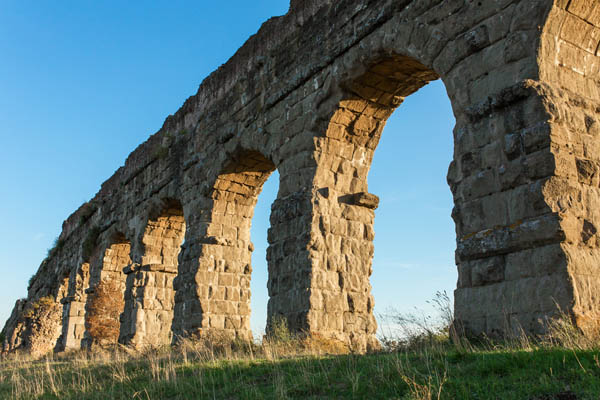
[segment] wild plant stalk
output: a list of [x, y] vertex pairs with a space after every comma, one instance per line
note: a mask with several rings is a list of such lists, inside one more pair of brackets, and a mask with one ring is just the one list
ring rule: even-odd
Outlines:
[[[390, 357], [376, 359], [368, 377], [361, 367], [364, 357], [352, 356], [332, 360], [326, 355], [352, 351], [324, 338], [291, 335], [284, 322], [278, 322], [261, 343], [245, 342], [214, 334], [191, 338], [181, 338], [175, 347], [150, 348], [139, 350], [116, 346], [105, 349], [97, 347], [92, 351], [80, 351], [38, 359], [19, 353], [1, 357], [0, 362], [0, 388], [9, 387], [8, 392], [0, 392], [13, 399], [30, 399], [45, 396], [76, 398], [78, 393], [87, 394], [92, 398], [98, 393], [115, 398], [150, 399], [168, 395], [164, 392], [166, 385], [179, 394], [190, 390], [205, 397], [217, 397], [216, 389], [225, 381], [237, 382], [244, 380], [244, 368], [252, 363], [261, 363], [269, 366], [271, 387], [274, 395], [279, 398], [292, 397], [296, 381], [302, 382], [305, 389], [319, 394], [326, 387], [344, 382], [352, 396], [358, 397], [365, 379], [380, 379], [400, 393], [407, 389], [413, 399], [443, 399], [450, 376], [448, 353], [473, 353], [481, 349], [489, 352], [499, 346], [496, 342], [484, 340], [474, 344], [453, 329], [451, 308], [448, 296], [439, 292], [432, 302], [439, 310], [439, 316], [429, 318], [392, 315], [394, 322], [405, 325], [404, 336], [383, 338], [384, 350]], [[501, 343], [503, 351], [547, 349], [559, 348], [572, 350], [576, 358], [579, 350], [600, 349], [600, 338], [584, 335], [574, 324], [569, 315], [562, 314], [546, 322], [548, 333], [543, 337], [531, 338], [522, 331], [512, 339]], [[290, 382], [289, 372], [281, 362], [295, 357], [297, 367]], [[591, 368], [600, 369], [600, 362], [596, 354], [595, 365], [586, 365], [577, 357], [579, 368], [587, 375]], [[245, 396], [261, 398], [259, 388], [250, 386], [244, 389]], [[145, 388], [125, 393], [136, 382], [146, 382]], [[332, 378], [331, 368], [340, 370], [338, 378]], [[390, 379], [390, 367], [394, 373]]]

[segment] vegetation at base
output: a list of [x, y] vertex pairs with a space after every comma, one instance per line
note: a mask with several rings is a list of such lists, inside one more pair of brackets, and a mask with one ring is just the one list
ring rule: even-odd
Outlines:
[[120, 322], [119, 318], [124, 308], [123, 292], [118, 281], [114, 279], [100, 280], [100, 282], [89, 296], [88, 301], [88, 309], [86, 315], [86, 322], [87, 330], [92, 340], [101, 343], [117, 343], [119, 335]]
[[47, 356], [44, 360], [33, 360], [22, 354], [5, 355], [0, 362], [0, 399], [31, 399], [284, 399], [288, 398], [307, 399], [522, 399], [542, 400], [559, 399], [600, 399], [600, 340], [581, 335], [566, 317], [562, 317], [549, 325], [549, 334], [535, 341], [524, 336], [506, 339], [500, 342], [480, 341], [475, 344], [459, 336], [452, 340], [452, 329], [447, 326], [417, 330], [416, 336], [381, 340], [385, 347], [381, 351], [365, 355], [333, 353], [346, 350], [335, 346], [335, 341], [316, 337], [298, 337], [284, 331], [286, 325], [280, 321], [272, 325], [272, 331], [260, 344], [210, 335], [181, 339], [177, 346], [140, 350], [119, 346]]
[[225, 399], [341, 398], [372, 399], [407, 398], [416, 399], [598, 399], [600, 394], [599, 351], [576, 351], [565, 349], [540, 348], [529, 350], [490, 349], [465, 352], [441, 347], [426, 351], [381, 353], [365, 355], [341, 355], [299, 354], [295, 355], [260, 353], [253, 356], [244, 352], [216, 355], [207, 350], [159, 349], [133, 354], [123, 350], [95, 353], [76, 353], [63, 357], [52, 357], [36, 362], [15, 358], [3, 361], [0, 370], [0, 398], [31, 399], [166, 399], [210, 398]]

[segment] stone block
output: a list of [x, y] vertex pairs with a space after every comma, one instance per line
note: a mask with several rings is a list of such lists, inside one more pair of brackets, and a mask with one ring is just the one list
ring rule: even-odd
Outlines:
[[505, 278], [505, 258], [501, 256], [499, 257], [493, 257], [485, 259], [472, 261], [470, 266], [471, 274], [471, 286], [483, 286], [491, 283], [502, 282]]

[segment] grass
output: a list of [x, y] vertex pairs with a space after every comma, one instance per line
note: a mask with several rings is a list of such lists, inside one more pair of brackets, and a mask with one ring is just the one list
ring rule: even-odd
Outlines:
[[504, 350], [481, 350], [466, 352], [440, 348], [436, 350], [416, 352], [399, 352], [362, 355], [303, 355], [266, 358], [235, 355], [209, 358], [204, 354], [186, 354], [165, 350], [133, 355], [118, 351], [99, 355], [79, 353], [68, 356], [34, 361], [14, 359], [2, 361], [0, 375], [0, 398], [31, 399], [179, 399], [197, 398], [228, 399], [340, 398], [373, 399], [572, 399], [598, 399], [600, 394], [600, 368], [598, 351], [575, 351], [564, 349]]
[[414, 324], [414, 319], [396, 316], [396, 321], [409, 322], [413, 335], [393, 340], [382, 338], [384, 350], [370, 354], [333, 354], [349, 350], [335, 342], [317, 338], [303, 339], [289, 334], [283, 324], [274, 324], [272, 336], [259, 344], [228, 340], [216, 336], [181, 340], [178, 346], [149, 349], [138, 351], [120, 346], [110, 348], [51, 355], [36, 360], [25, 354], [4, 355], [0, 360], [0, 399], [7, 399], [339, 399], [500, 399], [563, 400], [600, 398], [600, 340], [583, 336], [565, 315], [549, 324], [549, 334], [535, 340], [523, 337], [494, 342], [486, 340], [471, 343], [464, 338], [450, 340], [449, 330], [442, 325]]

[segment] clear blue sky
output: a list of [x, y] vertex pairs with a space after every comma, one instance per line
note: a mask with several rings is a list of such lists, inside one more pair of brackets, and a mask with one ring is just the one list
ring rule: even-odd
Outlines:
[[[0, 217], [3, 221], [0, 233], [0, 325], [7, 319], [16, 299], [26, 295], [27, 282], [60, 232], [62, 222], [82, 203], [93, 197], [102, 182], [112, 175], [135, 147], [160, 128], [166, 116], [175, 112], [189, 96], [194, 94], [203, 78], [227, 60], [267, 18], [287, 12], [288, 0], [230, 1], [226, 3], [191, 1], [91, 1], [29, 2], [17, 0], [4, 0], [0, 17], [0, 166]], [[444, 177], [452, 155], [452, 129], [454, 121], [443, 84], [438, 80], [411, 96], [391, 117], [384, 131], [369, 177], [369, 191], [380, 196], [381, 202], [376, 214], [375, 256], [372, 282], [377, 314], [392, 306], [402, 311], [423, 306], [439, 290], [453, 291], [456, 281], [454, 225], [450, 217], [453, 202]], [[252, 288], [252, 329], [259, 334], [266, 321], [266, 234], [271, 203], [275, 197], [278, 183], [275, 175], [266, 183], [255, 211], [252, 234], [254, 244]]]

